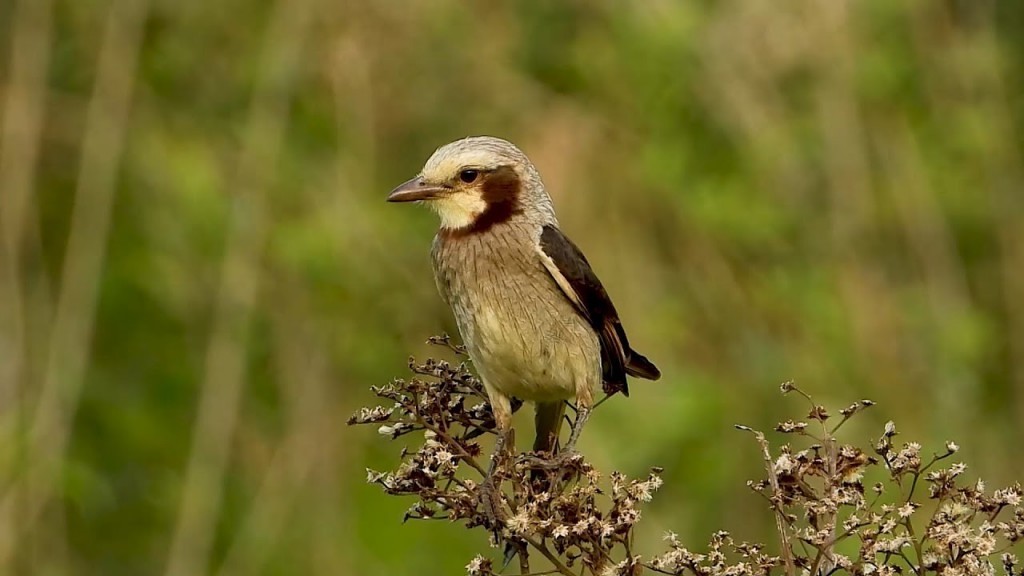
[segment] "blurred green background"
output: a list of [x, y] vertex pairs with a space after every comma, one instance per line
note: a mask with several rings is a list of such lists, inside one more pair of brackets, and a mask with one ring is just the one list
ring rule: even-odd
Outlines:
[[591, 420], [580, 447], [602, 468], [640, 476], [650, 465], [664, 465], [666, 486], [645, 512], [640, 553], [657, 551], [665, 529], [698, 548], [713, 529], [728, 528], [742, 539], [772, 540], [771, 518], [743, 482], [760, 474], [757, 446], [732, 423], [767, 428], [806, 409], [777, 390], [788, 378], [834, 409], [865, 396], [880, 403], [844, 436], [864, 444], [890, 419], [929, 448], [955, 438], [972, 472], [996, 483], [1024, 478], [1024, 2], [984, 0], [545, 2], [344, 2], [320, 0], [0, 0], [0, 573], [44, 575], [459, 574], [473, 553], [488, 552], [484, 535], [442, 522], [399, 524], [408, 504], [364, 483], [365, 467], [393, 467], [400, 445], [343, 422], [354, 409], [374, 402], [368, 387], [405, 374], [406, 357], [431, 353], [424, 340], [455, 326], [434, 290], [427, 253], [437, 219], [425, 209], [384, 204], [386, 192], [412, 175], [438, 145], [469, 134], [491, 134], [513, 140], [538, 164], [567, 233], [581, 246], [614, 298], [635, 346], [659, 364], [666, 377], [604, 404]]

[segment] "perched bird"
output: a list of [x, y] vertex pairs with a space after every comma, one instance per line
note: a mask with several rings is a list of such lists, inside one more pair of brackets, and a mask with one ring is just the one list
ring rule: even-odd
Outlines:
[[501, 454], [512, 423], [511, 396], [536, 403], [536, 439], [533, 449], [555, 453], [566, 400], [575, 400], [578, 414], [564, 452], [571, 453], [594, 403], [595, 389], [603, 384], [605, 392], [628, 394], [626, 375], [655, 380], [661, 375], [655, 365], [630, 347], [614, 305], [581, 251], [558, 227], [552, 203], [534, 165], [514, 144], [495, 137], [470, 137], [442, 146], [428, 159], [419, 175], [395, 188], [386, 199], [390, 202], [423, 202], [439, 215], [441, 223], [431, 251], [436, 283], [443, 299], [451, 307], [464, 343], [489, 397], [499, 433], [496, 454]]

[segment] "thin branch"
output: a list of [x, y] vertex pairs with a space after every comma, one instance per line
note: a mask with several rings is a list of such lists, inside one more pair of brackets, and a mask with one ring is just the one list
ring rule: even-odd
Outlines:
[[[794, 576], [795, 568], [789, 535], [783, 513], [773, 499], [773, 510], [775, 514], [776, 525], [781, 541], [781, 551], [785, 567], [786, 576]], [[761, 448], [768, 479], [774, 495], [781, 494], [777, 476], [774, 471], [774, 463], [771, 457], [770, 450], [767, 440], [763, 433], [741, 425], [735, 425], [737, 429], [753, 433]]]
[[520, 574], [525, 574], [529, 573], [530, 569], [528, 557], [528, 554], [524, 548], [520, 546], [519, 548], [518, 554], [520, 561]]
[[567, 576], [575, 576], [561, 560], [548, 549], [546, 545], [529, 536], [525, 536], [521, 538], [536, 549], [555, 566], [557, 573]]
[[451, 436], [437, 428], [424, 421], [423, 422], [424, 426], [442, 438], [448, 444], [459, 450], [459, 456], [479, 473], [482, 477], [486, 477], [487, 473], [485, 469], [479, 465], [473, 457], [463, 448], [461, 444], [455, 441]]

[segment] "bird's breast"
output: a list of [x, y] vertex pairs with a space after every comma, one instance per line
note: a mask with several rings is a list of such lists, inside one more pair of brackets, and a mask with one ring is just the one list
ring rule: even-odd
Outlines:
[[596, 334], [563, 294], [541, 263], [528, 235], [524, 233], [520, 238], [510, 235], [467, 237], [434, 243], [434, 264], [439, 288], [451, 307], [463, 339], [478, 370], [486, 383], [506, 394], [529, 400], [548, 400], [574, 397], [577, 386], [591, 387], [600, 383], [600, 349]]

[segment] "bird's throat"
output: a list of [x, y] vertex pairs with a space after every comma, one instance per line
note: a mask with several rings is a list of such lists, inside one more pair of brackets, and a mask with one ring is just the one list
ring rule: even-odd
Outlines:
[[470, 228], [488, 208], [486, 201], [479, 196], [468, 194], [456, 194], [434, 200], [430, 204], [440, 217], [442, 229], [451, 231]]

